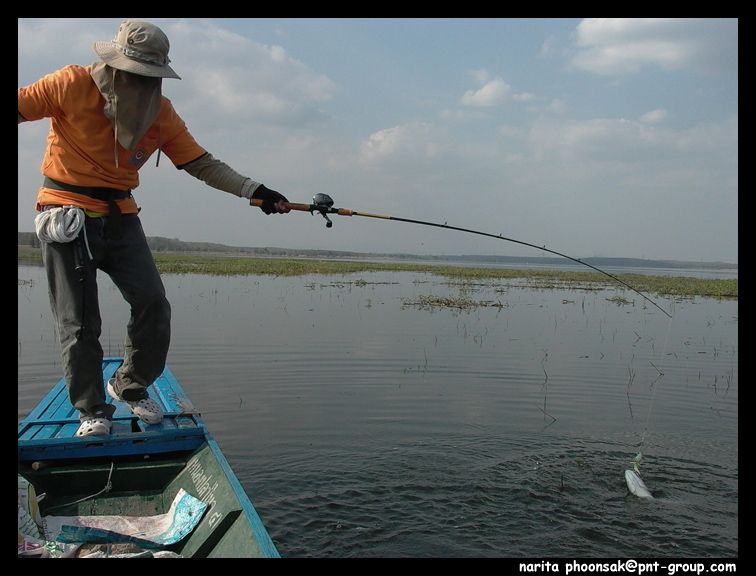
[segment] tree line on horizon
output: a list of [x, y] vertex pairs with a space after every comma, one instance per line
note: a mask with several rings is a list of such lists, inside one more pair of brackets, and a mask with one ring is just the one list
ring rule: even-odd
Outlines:
[[[520, 257], [497, 255], [456, 255], [422, 256], [410, 254], [370, 254], [354, 252], [310, 249], [294, 249], [270, 247], [235, 247], [216, 243], [183, 241], [177, 238], [157, 237], [147, 237], [148, 245], [153, 252], [160, 253], [172, 252], [230, 254], [242, 254], [252, 256], [283, 257], [362, 258], [369, 256], [398, 259], [418, 259], [440, 261], [474, 261], [478, 262], [564, 264], [564, 259], [551, 257]], [[610, 266], [674, 268], [739, 269], [737, 264], [718, 262], [695, 262], [660, 260], [648, 260], [636, 258], [588, 257], [580, 260], [596, 266]], [[40, 248], [40, 241], [34, 232], [18, 232], [18, 245]]]

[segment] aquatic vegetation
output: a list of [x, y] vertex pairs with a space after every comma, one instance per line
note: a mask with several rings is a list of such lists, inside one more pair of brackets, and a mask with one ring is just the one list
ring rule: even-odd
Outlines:
[[[616, 284], [602, 274], [590, 271], [523, 270], [496, 268], [448, 266], [436, 264], [414, 264], [370, 261], [268, 258], [198, 254], [155, 253], [155, 261], [162, 274], [245, 275], [300, 276], [314, 274], [326, 274], [343, 275], [366, 272], [412, 272], [425, 273], [449, 279], [496, 282], [501, 286], [525, 286], [537, 289], [568, 288], [572, 290], [599, 290]], [[738, 300], [738, 279], [719, 279], [631, 274], [616, 274], [617, 278], [646, 294], [686, 297], [700, 296], [712, 298]], [[19, 246], [18, 259], [25, 262], [41, 260], [39, 250], [23, 250]]]

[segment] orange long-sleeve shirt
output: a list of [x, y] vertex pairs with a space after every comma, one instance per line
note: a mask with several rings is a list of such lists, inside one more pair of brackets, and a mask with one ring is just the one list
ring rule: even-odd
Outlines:
[[[43, 175], [60, 182], [76, 186], [113, 188], [122, 191], [136, 188], [139, 184], [138, 171], [158, 148], [170, 159], [175, 166], [180, 166], [198, 158], [207, 152], [193, 138], [167, 98], [163, 97], [159, 116], [132, 152], [116, 143], [112, 124], [103, 111], [105, 101], [90, 75], [91, 67], [71, 65], [44, 77], [35, 83], [18, 90], [18, 112], [28, 121], [50, 118], [51, 123], [47, 146], [41, 169]], [[42, 186], [37, 195], [37, 209], [45, 205], [76, 205], [93, 212], [108, 213], [107, 203], [84, 195], [47, 188]], [[117, 202], [123, 213], [136, 213], [138, 209], [135, 199], [131, 197]], [[114, 160], [118, 153], [118, 167]]]

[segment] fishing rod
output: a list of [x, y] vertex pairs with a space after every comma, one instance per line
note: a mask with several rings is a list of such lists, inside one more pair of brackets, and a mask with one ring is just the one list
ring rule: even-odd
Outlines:
[[[463, 232], [492, 238], [538, 249], [572, 261], [588, 267], [608, 277], [633, 291], [662, 312], [668, 317], [673, 318], [670, 314], [662, 308], [653, 300], [640, 291], [618, 277], [579, 259], [542, 246], [503, 236], [449, 225], [446, 222], [442, 224], [393, 216], [375, 214], [360, 212], [349, 209], [333, 207], [334, 201], [328, 194], [318, 193], [313, 198], [312, 204], [294, 203], [286, 202], [285, 205], [291, 210], [310, 212], [312, 214], [318, 213], [326, 219], [326, 227], [330, 228], [333, 224], [327, 214], [333, 214], [345, 216], [358, 216], [395, 221], [441, 228]], [[259, 207], [263, 206], [263, 200], [251, 199], [250, 205]]]

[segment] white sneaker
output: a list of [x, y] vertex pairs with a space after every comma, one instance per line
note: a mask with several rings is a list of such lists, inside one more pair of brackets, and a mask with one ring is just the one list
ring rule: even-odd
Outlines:
[[112, 421], [107, 418], [99, 417], [94, 417], [82, 421], [76, 433], [76, 437], [91, 436], [99, 436], [108, 435], [111, 433]]
[[148, 396], [140, 400], [132, 401], [122, 399], [115, 391], [113, 385], [114, 379], [109, 379], [107, 387], [108, 393], [115, 400], [126, 403], [134, 414], [142, 421], [149, 425], [159, 424], [163, 418], [163, 412], [159, 404], [154, 400]]

